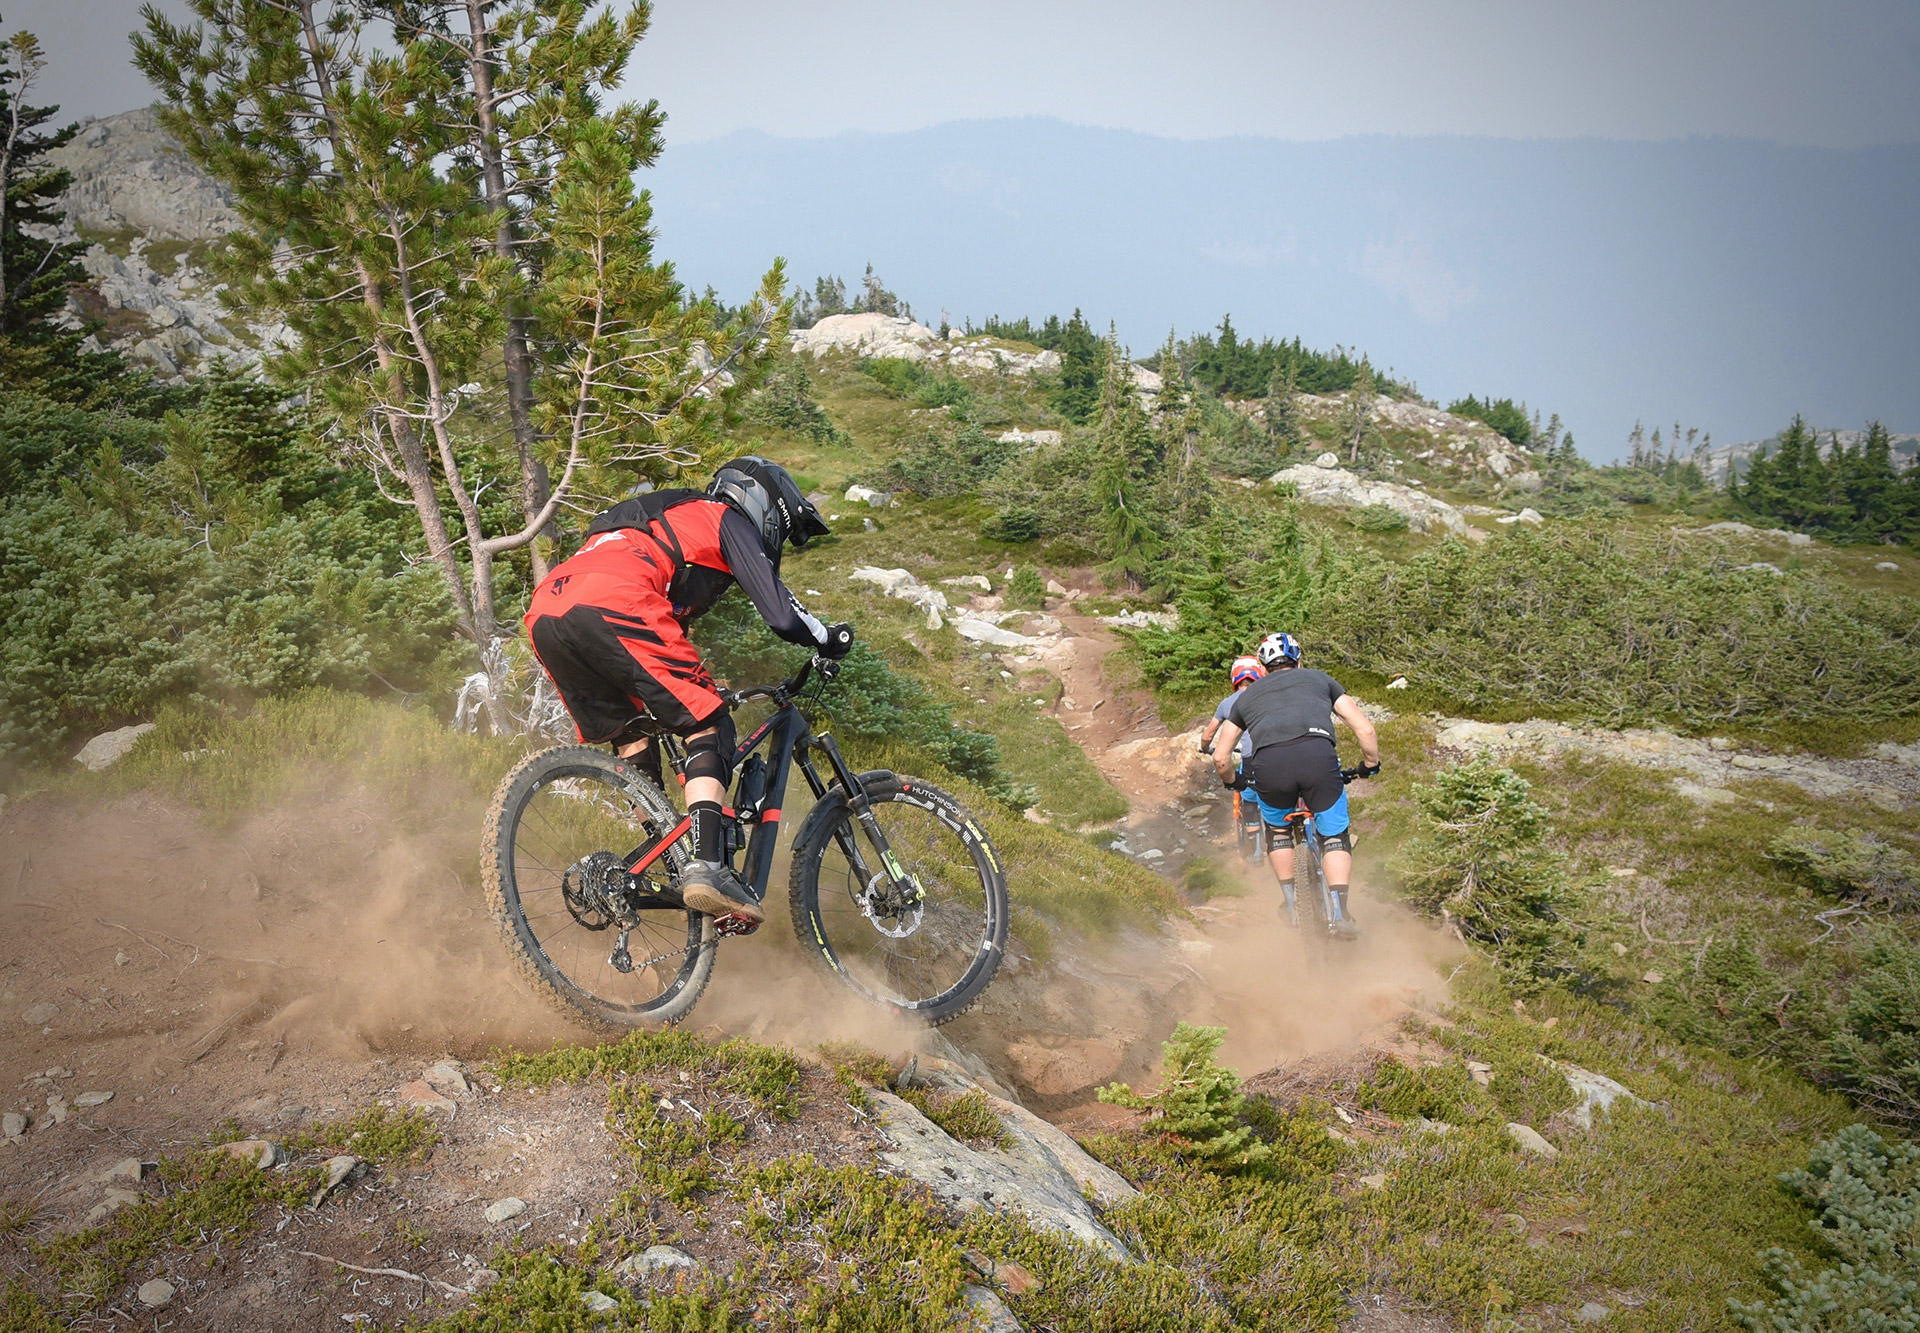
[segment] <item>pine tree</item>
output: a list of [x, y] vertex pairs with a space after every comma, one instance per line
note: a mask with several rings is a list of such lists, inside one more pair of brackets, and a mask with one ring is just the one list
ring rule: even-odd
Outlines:
[[[573, 0], [529, 0], [492, 33], [488, 67], [518, 73], [495, 94], [525, 101], [494, 104], [528, 187], [514, 197], [516, 245], [541, 257], [537, 265], [499, 254], [499, 216], [474, 138], [474, 62], [452, 57], [443, 35], [424, 30], [418, 9], [368, 10], [350, 0], [191, 0], [200, 22], [179, 26], [149, 6], [135, 61], [163, 96], [162, 121], [201, 165], [230, 186], [246, 226], [218, 263], [234, 305], [284, 316], [301, 342], [272, 362], [275, 375], [311, 391], [321, 427], [415, 508], [430, 558], [445, 578], [463, 633], [485, 648], [501, 634], [494, 598], [495, 562], [532, 542], [555, 514], [617, 468], [696, 458], [698, 447], [783, 338], [783, 278], [777, 265], [735, 324], [721, 326], [711, 305], [686, 300], [669, 267], [653, 260], [649, 206], [631, 176], [658, 153], [660, 117], [655, 106], [600, 106], [645, 28], [645, 6], [588, 17]], [[521, 312], [533, 325], [530, 412], [553, 484], [539, 511], [503, 524], [479, 503], [485, 489], [525, 483], [522, 467], [466, 445], [452, 423]]]
[[1363, 356], [1342, 420], [1342, 434], [1348, 445], [1348, 461], [1350, 466], [1357, 466], [1360, 461], [1363, 447], [1376, 436], [1372, 423], [1373, 406], [1376, 397], [1375, 378], [1369, 361]]
[[11, 386], [33, 385], [57, 397], [72, 398], [103, 381], [118, 364], [116, 357], [81, 354], [82, 333], [61, 327], [54, 321], [66, 306], [69, 288], [86, 277], [80, 263], [85, 242], [62, 243], [48, 237], [63, 221], [60, 200], [71, 184], [71, 173], [47, 164], [44, 155], [72, 140], [78, 125], [46, 130], [59, 108], [32, 105], [26, 100], [46, 63], [42, 48], [31, 32], [15, 32], [0, 50], [0, 379]]
[[1276, 363], [1268, 382], [1265, 415], [1268, 438], [1276, 458], [1286, 458], [1299, 446], [1302, 438], [1298, 396], [1298, 366], [1291, 360]]
[[1101, 535], [1108, 559], [1107, 570], [1138, 587], [1150, 583], [1153, 564], [1166, 547], [1158, 515], [1153, 500], [1166, 458], [1141, 405], [1129, 361], [1111, 331], [1103, 346], [1106, 359], [1094, 429], [1098, 461], [1093, 480]]
[[1123, 1083], [1110, 1084], [1096, 1091], [1099, 1101], [1156, 1112], [1149, 1122], [1150, 1129], [1175, 1141], [1181, 1153], [1216, 1171], [1233, 1172], [1264, 1166], [1271, 1158], [1271, 1151], [1240, 1118], [1247, 1099], [1239, 1090], [1239, 1077], [1214, 1059], [1227, 1031], [1222, 1027], [1196, 1027], [1181, 1021], [1163, 1044], [1164, 1085], [1159, 1092], [1145, 1098]]
[[1050, 404], [1070, 422], [1083, 425], [1092, 418], [1099, 404], [1106, 365], [1104, 346], [1077, 308], [1060, 333], [1061, 368], [1050, 395]]

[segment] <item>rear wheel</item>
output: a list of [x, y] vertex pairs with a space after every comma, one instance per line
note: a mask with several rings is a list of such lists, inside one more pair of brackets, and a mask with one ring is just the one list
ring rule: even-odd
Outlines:
[[800, 942], [817, 962], [868, 1000], [936, 1026], [952, 1020], [972, 1004], [992, 981], [1004, 952], [1010, 907], [1003, 872], [985, 833], [963, 807], [945, 792], [914, 778], [885, 774], [864, 779], [866, 796], [894, 863], [891, 868], [843, 793], [835, 790], [814, 810], [795, 847], [789, 888], [792, 921]]
[[627, 764], [604, 751], [567, 745], [530, 755], [504, 778], [488, 815], [482, 868], [493, 916], [524, 975], [549, 1002], [600, 1025], [631, 1029], [677, 1022], [691, 1010], [711, 976], [715, 943], [712, 918], [674, 906], [669, 887], [687, 860], [688, 842], [680, 837], [637, 876], [628, 872], [677, 827], [680, 817], [657, 787]]
[[1328, 923], [1317, 863], [1307, 839], [1296, 834], [1293, 849], [1293, 881], [1299, 925], [1310, 949], [1322, 949], [1328, 937]]

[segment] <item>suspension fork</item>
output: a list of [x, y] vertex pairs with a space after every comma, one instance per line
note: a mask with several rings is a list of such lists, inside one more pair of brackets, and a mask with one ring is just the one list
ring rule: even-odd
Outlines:
[[[829, 733], [805, 739], [803, 748], [817, 750], [826, 755], [835, 779], [846, 793], [849, 806], [879, 854], [891, 883], [898, 892], [915, 893], [916, 887], [899, 863], [873, 813], [863, 787], [846, 764], [833, 737]], [[875, 877], [850, 828], [842, 823], [833, 832], [834, 839], [859, 879], [862, 894]], [[827, 787], [803, 750], [800, 765], [817, 799], [826, 795]]]

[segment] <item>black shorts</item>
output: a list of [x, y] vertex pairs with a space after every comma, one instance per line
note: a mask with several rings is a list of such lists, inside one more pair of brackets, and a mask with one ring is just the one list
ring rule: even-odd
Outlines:
[[[1330, 741], [1314, 735], [1260, 748], [1252, 760], [1253, 786], [1261, 802], [1263, 817], [1270, 811], [1291, 812], [1303, 799], [1325, 834], [1336, 834], [1345, 828], [1345, 785], [1341, 779], [1337, 749]], [[1332, 814], [1339, 827], [1328, 827], [1327, 814]]]
[[636, 738], [630, 729], [643, 715], [665, 730], [684, 735], [727, 715], [712, 678], [679, 624], [668, 617], [656, 617], [651, 624], [637, 617], [588, 606], [576, 606], [559, 615], [529, 616], [529, 632], [536, 654], [553, 681], [584, 742], [596, 743]]

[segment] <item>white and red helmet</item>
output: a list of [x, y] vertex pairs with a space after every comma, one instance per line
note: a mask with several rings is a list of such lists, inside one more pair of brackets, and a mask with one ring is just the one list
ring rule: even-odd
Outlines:
[[1242, 656], [1235, 659], [1230, 670], [1230, 680], [1233, 688], [1238, 689], [1243, 685], [1264, 677], [1267, 673], [1266, 669], [1254, 656]]

